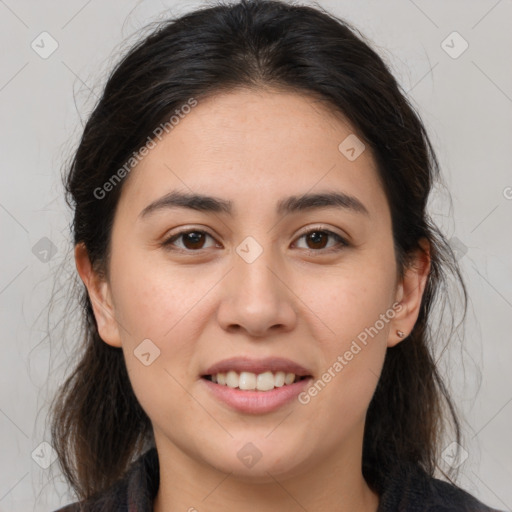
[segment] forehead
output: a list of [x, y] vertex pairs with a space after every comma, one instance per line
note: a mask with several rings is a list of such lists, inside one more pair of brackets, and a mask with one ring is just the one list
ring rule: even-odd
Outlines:
[[121, 201], [141, 210], [151, 201], [176, 188], [190, 192], [200, 192], [232, 200], [236, 212], [238, 202], [256, 201], [261, 204], [264, 200], [284, 195], [296, 195], [334, 188], [367, 200], [375, 213], [385, 213], [386, 205], [371, 150], [368, 145], [356, 159], [349, 159], [344, 151], [347, 142], [361, 141], [348, 121], [326, 104], [313, 96], [291, 92], [242, 89], [216, 95], [200, 101], [188, 114], [183, 114], [169, 133], [164, 135], [132, 171], [122, 193]]

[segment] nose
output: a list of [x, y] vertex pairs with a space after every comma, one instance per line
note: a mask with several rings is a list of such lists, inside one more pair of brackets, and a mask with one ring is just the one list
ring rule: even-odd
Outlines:
[[220, 305], [218, 309], [218, 321], [222, 328], [229, 332], [243, 331], [251, 337], [263, 337], [275, 334], [280, 331], [285, 332], [294, 329], [297, 321], [297, 316], [294, 304], [297, 299], [290, 286], [283, 265], [278, 265], [278, 259], [272, 255], [272, 250], [266, 249], [256, 259], [250, 263], [235, 253], [233, 267], [224, 279], [222, 296]]

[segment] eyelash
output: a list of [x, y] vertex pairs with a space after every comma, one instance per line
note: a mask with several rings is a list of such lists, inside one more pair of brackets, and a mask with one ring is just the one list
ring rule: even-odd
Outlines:
[[[334, 237], [338, 242], [338, 246], [325, 249], [303, 249], [308, 254], [317, 254], [321, 252], [326, 253], [339, 252], [350, 245], [343, 237], [327, 229], [324, 229], [320, 227], [315, 227], [303, 233], [297, 238], [299, 240], [313, 233], [323, 233]], [[162, 242], [162, 246], [167, 249], [173, 251], [187, 253], [200, 252], [207, 249], [185, 249], [172, 247], [174, 241], [187, 234], [192, 233], [199, 233], [207, 235], [213, 239], [215, 238], [204, 230], [196, 229], [187, 229], [174, 234]]]

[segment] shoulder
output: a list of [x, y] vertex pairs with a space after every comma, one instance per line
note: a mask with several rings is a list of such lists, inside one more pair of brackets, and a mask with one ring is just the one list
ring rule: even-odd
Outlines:
[[110, 487], [92, 498], [87, 503], [79, 502], [68, 504], [54, 512], [124, 512], [130, 510], [130, 512], [144, 512], [152, 510], [152, 503], [158, 489], [159, 479], [159, 469], [157, 452], [155, 446], [140, 456], [137, 460], [132, 463], [122, 478]]
[[108, 489], [98, 494], [86, 502], [77, 502], [69, 504], [55, 511], [56, 512], [111, 512], [116, 511], [123, 512], [127, 511], [126, 489], [126, 476]]
[[385, 484], [381, 497], [381, 501], [378, 512], [501, 512], [487, 506], [462, 488], [429, 475], [419, 466], [408, 464], [397, 468], [389, 477]]

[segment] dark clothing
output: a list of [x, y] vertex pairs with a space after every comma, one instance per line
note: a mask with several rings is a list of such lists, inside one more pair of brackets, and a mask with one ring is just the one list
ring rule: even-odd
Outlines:
[[[451, 484], [429, 476], [417, 466], [404, 465], [397, 468], [381, 486], [379, 512], [498, 512], [497, 510], [489, 508], [465, 491]], [[155, 448], [151, 448], [134, 462], [123, 478], [102, 494], [89, 505], [81, 510], [77, 502], [60, 509], [57, 512], [153, 512], [153, 501], [158, 490], [159, 482], [159, 469], [157, 452]]]

